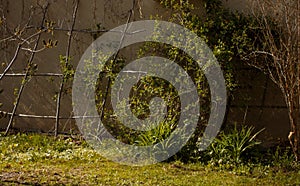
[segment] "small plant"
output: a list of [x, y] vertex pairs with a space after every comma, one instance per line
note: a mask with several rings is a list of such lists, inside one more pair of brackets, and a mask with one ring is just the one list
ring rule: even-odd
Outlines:
[[293, 170], [295, 167], [295, 158], [293, 154], [292, 150], [290, 147], [286, 147], [282, 148], [279, 146], [277, 146], [275, 151], [270, 151], [269, 150], [268, 155], [272, 156], [268, 159], [270, 159], [270, 164], [275, 168], [286, 170]]
[[209, 149], [209, 154], [211, 155], [213, 162], [217, 162], [219, 164], [235, 164], [242, 163], [242, 156], [246, 153], [244, 152], [249, 151], [253, 149], [256, 145], [260, 144], [261, 143], [255, 140], [255, 138], [265, 129], [262, 129], [255, 133], [253, 133], [254, 129], [254, 127], [250, 126], [244, 126], [244, 124], [240, 130], [238, 130], [236, 124], [233, 129], [231, 129], [228, 133], [222, 132], [220, 133], [219, 137], [214, 140]]
[[172, 131], [172, 127], [167, 125], [168, 124], [163, 123], [151, 130], [149, 130], [139, 135], [136, 140], [137, 145], [143, 146], [152, 145], [156, 144], [165, 139], [170, 135]]
[[62, 72], [64, 77], [62, 78], [64, 78], [64, 82], [71, 81], [72, 81], [74, 76], [75, 72], [73, 65], [68, 62], [72, 59], [71, 58], [66, 56], [60, 55], [59, 58]]

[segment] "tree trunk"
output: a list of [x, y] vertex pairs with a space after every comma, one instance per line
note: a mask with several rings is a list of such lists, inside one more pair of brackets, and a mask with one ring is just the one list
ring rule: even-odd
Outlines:
[[[289, 114], [290, 126], [291, 127], [290, 132], [288, 136], [289, 141], [293, 151], [294, 156], [296, 161], [300, 161], [300, 112], [298, 103], [298, 95], [297, 98], [294, 102], [290, 102], [288, 105]], [[292, 104], [295, 103], [297, 104]]]

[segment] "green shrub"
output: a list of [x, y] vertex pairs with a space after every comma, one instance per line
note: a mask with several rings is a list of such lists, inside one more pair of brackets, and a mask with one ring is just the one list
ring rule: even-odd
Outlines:
[[[168, 82], [159, 78], [147, 77], [142, 78], [132, 89], [130, 100], [132, 113], [139, 119], [145, 119], [149, 114], [149, 102], [154, 97], [159, 97], [164, 100], [168, 108], [165, 120], [155, 129], [146, 132], [136, 131], [124, 126], [114, 117], [112, 107], [110, 103], [111, 87], [117, 75], [126, 64], [125, 59], [109, 60], [100, 54], [95, 57], [103, 61], [108, 61], [105, 65], [100, 67], [100, 69], [106, 69], [99, 76], [96, 93], [96, 103], [103, 122], [110, 133], [121, 141], [129, 144], [148, 145], [157, 143], [167, 137], [176, 126], [177, 121], [180, 116], [180, 102], [178, 94], [172, 85]], [[222, 7], [221, 1], [217, 0], [212, 1], [205, 0], [205, 17], [193, 14], [194, 5], [186, 1], [159, 0], [162, 5], [172, 9], [173, 13], [170, 19], [171, 22], [177, 23], [184, 27], [189, 29], [203, 39], [212, 50], [223, 70], [228, 92], [234, 91], [237, 85], [234, 76], [234, 64], [239, 60], [239, 53], [246, 49], [250, 49], [253, 42], [249, 36], [248, 29], [253, 23], [251, 19], [248, 19], [237, 13], [233, 13]], [[202, 134], [207, 123], [210, 111], [210, 93], [208, 83], [204, 74], [195, 61], [189, 56], [178, 48], [164, 44], [153, 42], [146, 42], [139, 51], [139, 58], [152, 55], [164, 57], [175, 62], [179, 65], [186, 71], [193, 81], [197, 89], [200, 100], [201, 110], [201, 114], [196, 131], [185, 147], [174, 157], [186, 161], [192, 160], [198, 160], [202, 158], [200, 153], [197, 148], [197, 141]], [[232, 158], [239, 158], [240, 152]], [[172, 39], [172, 33], [169, 38]], [[96, 72], [91, 70], [92, 74]], [[89, 79], [86, 79], [88, 85]], [[97, 71], [97, 67], [93, 67]]]
[[[193, 13], [194, 5], [188, 1], [158, 0], [162, 5], [168, 8], [172, 9], [173, 13], [170, 19], [171, 22], [177, 23], [191, 30], [204, 40], [212, 50], [222, 68], [228, 92], [234, 91], [237, 86], [237, 82], [234, 76], [234, 65], [238, 62], [240, 62], [240, 54], [244, 52], [244, 50], [250, 50], [253, 42], [250, 33], [249, 28], [254, 24], [253, 20], [238, 13], [231, 12], [223, 7], [222, 6], [222, 2], [218, 0], [206, 0], [204, 9], [205, 17]], [[203, 159], [203, 153], [198, 151], [196, 143], [202, 134], [208, 119], [210, 111], [210, 97], [209, 86], [203, 73], [189, 56], [177, 48], [163, 44], [150, 42], [145, 44], [141, 51], [142, 56], [147, 54], [163, 56], [179, 64], [189, 75], [193, 80], [197, 88], [200, 100], [201, 110], [201, 116], [195, 133], [182, 150], [172, 158], [188, 161], [200, 160]], [[170, 113], [175, 113], [174, 117], [180, 116], [180, 110], [173, 107]], [[169, 88], [162, 89], [169, 94], [174, 95], [174, 91]], [[235, 155], [234, 158], [239, 158], [239, 155]], [[154, 90], [159, 88], [154, 87]], [[177, 100], [170, 100], [174, 102]], [[144, 94], [147, 90], [143, 92]]]

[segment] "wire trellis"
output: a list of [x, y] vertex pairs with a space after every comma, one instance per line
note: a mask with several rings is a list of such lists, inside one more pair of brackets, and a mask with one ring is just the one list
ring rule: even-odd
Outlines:
[[[54, 134], [56, 137], [59, 133], [59, 123], [61, 119], [70, 119], [96, 117], [94, 116], [78, 116], [62, 117], [60, 113], [61, 107], [61, 99], [65, 84], [64, 77], [64, 73], [44, 73], [32, 72], [33, 60], [35, 58], [35, 54], [47, 48], [45, 46], [38, 50], [42, 33], [59, 31], [68, 33], [65, 63], [69, 64], [72, 42], [74, 33], [86, 33], [90, 34], [97, 33], [97, 34], [107, 32], [110, 30], [100, 28], [95, 30], [89, 29], [76, 29], [75, 26], [78, 15], [80, 0], [73, 0], [73, 9], [70, 28], [68, 29], [57, 27], [52, 26], [51, 23], [47, 23], [46, 18], [48, 12], [51, 5], [50, 1], [46, 1], [45, 5], [38, 5], [42, 10], [42, 17], [40, 21], [40, 26], [36, 27], [29, 24], [29, 20], [22, 30], [20, 30], [21, 33], [26, 30], [39, 30], [33, 34], [26, 38], [22, 38], [22, 36], [14, 34], [8, 37], [1, 40], [3, 42], [12, 39], [20, 40], [17, 46], [13, 56], [2, 73], [0, 73], [0, 82], [5, 76], [10, 77], [22, 77], [21, 84], [16, 96], [12, 111], [10, 112], [0, 111], [0, 118], [8, 118], [9, 120], [5, 130], [5, 135], [8, 134], [12, 126], [15, 117], [28, 118], [48, 119], [55, 120], [54, 129]], [[27, 80], [32, 77], [56, 77], [60, 78], [60, 82], [59, 89], [57, 94], [56, 103], [56, 108], [55, 115], [43, 115], [27, 114], [17, 113], [17, 111]], [[26, 68], [24, 73], [10, 73], [10, 71], [15, 62], [16, 62], [19, 55], [22, 50], [25, 50], [31, 54], [27, 62]], [[127, 24], [131, 21], [133, 16], [135, 7], [138, 2], [139, 1], [133, 0], [131, 9], [128, 11], [127, 20]], [[24, 48], [24, 44], [31, 44], [32, 40], [34, 40], [34, 45], [32, 49], [28, 48]], [[103, 117], [105, 102], [101, 108], [100, 117]], [[109, 82], [106, 88], [106, 97], [109, 87]], [[118, 54], [116, 54], [113, 60], [116, 60]], [[120, 47], [122, 43], [120, 40]]]

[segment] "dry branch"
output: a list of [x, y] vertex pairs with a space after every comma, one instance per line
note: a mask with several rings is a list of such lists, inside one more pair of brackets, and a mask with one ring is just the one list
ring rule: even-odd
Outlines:
[[259, 26], [261, 31], [257, 36], [264, 45], [263, 49], [251, 53], [250, 56], [252, 56], [249, 61], [250, 65], [258, 68], [267, 73], [274, 83], [278, 85], [284, 97], [288, 109], [288, 113], [290, 124], [290, 131], [288, 138], [297, 161], [300, 161], [300, 83], [299, 39], [300, 34], [299, 27], [299, 5], [300, 1], [288, 0], [249, 0], [252, 4], [252, 14]]
[[[66, 64], [70, 63], [69, 62], [70, 52], [72, 38], [74, 26], [75, 26], [77, 12], [78, 10], [79, 0], [76, 0], [73, 12], [72, 19], [72, 23], [71, 27], [69, 31], [68, 44], [67, 43], [66, 60]], [[59, 135], [58, 134], [59, 120], [60, 108], [62, 92], [64, 88], [64, 78], [62, 78], [58, 95], [57, 100], [56, 114], [55, 131], [55, 136]]]
[[[29, 60], [28, 61], [26, 71], [22, 81], [21, 84], [18, 94], [16, 99], [15, 104], [12, 111], [12, 115], [11, 116], [5, 132], [5, 135], [7, 135], [12, 124], [14, 118], [14, 114], [16, 113], [19, 102], [22, 94], [25, 87], [26, 81], [29, 75], [29, 74], [33, 59], [34, 59], [35, 52], [32, 52]], [[49, 5], [49, 1], [46, 6], [43, 10], [43, 17], [41, 22], [41, 26], [43, 26], [44, 22], [45, 22], [46, 14], [48, 10]], [[33, 49], [35, 51], [37, 48], [40, 40], [41, 34], [43, 32], [39, 31], [37, 37], [35, 45]], [[21, 46], [22, 45], [18, 45], [18, 51], [20, 50]], [[3, 74], [5, 74], [4, 72]]]

